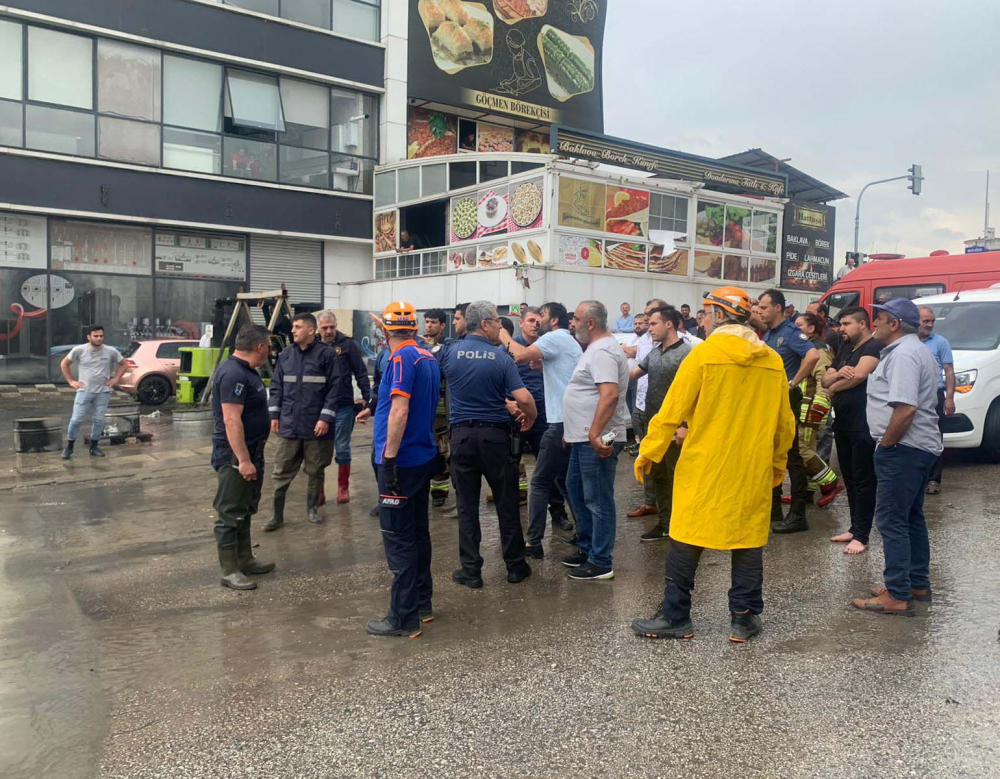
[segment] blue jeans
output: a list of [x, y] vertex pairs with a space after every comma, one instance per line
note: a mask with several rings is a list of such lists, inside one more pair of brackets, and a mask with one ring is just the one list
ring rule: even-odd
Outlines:
[[887, 448], [880, 445], [875, 449], [874, 462], [878, 482], [876, 496], [875, 523], [883, 539], [885, 564], [884, 577], [886, 588], [894, 600], [911, 601], [911, 589], [930, 589], [929, 570], [930, 550], [928, 532], [923, 511], [924, 492], [937, 456], [923, 450], [898, 444]]
[[71, 419], [69, 423], [67, 434], [68, 440], [75, 441], [79, 430], [83, 423], [88, 410], [92, 410], [91, 442], [96, 443], [101, 436], [104, 426], [106, 413], [111, 397], [111, 392], [89, 392], [81, 389], [77, 391], [74, 402]]
[[616, 510], [614, 498], [615, 475], [621, 444], [613, 444], [613, 454], [606, 458], [600, 458], [588, 442], [570, 444], [570, 457], [566, 481], [567, 495], [576, 522], [577, 546], [588, 555], [588, 561], [595, 566], [611, 568], [616, 529]]
[[353, 405], [338, 406], [335, 418], [335, 462], [339, 465], [347, 465], [351, 463], [351, 438], [355, 422], [355, 410]]

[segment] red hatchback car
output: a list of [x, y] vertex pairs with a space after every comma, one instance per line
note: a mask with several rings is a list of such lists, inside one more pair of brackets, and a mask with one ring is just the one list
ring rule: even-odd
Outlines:
[[197, 347], [200, 343], [195, 340], [168, 339], [161, 340], [133, 341], [125, 354], [127, 369], [117, 387], [136, 396], [140, 403], [146, 405], [160, 405], [176, 392], [177, 375], [180, 365], [180, 357], [179, 348], [184, 347]]

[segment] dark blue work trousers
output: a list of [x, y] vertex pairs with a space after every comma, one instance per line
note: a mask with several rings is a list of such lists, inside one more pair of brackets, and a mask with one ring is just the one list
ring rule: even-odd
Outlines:
[[874, 463], [878, 480], [876, 496], [875, 523], [883, 539], [885, 566], [884, 575], [885, 585], [892, 598], [903, 601], [911, 601], [911, 589], [930, 589], [929, 571], [930, 551], [928, 531], [923, 511], [924, 491], [938, 456], [924, 450], [900, 444], [890, 447], [879, 444], [875, 450]]
[[[695, 574], [704, 548], [670, 539], [667, 553], [664, 598], [662, 607], [664, 616], [667, 620], [682, 622], [689, 619], [691, 607], [691, 593], [694, 588]], [[731, 587], [728, 593], [730, 612], [749, 610], [753, 615], [762, 613], [764, 605], [762, 592], [763, 582], [763, 568], [762, 547], [731, 550]]]
[[378, 483], [380, 498], [379, 520], [388, 566], [393, 575], [388, 620], [396, 628], [409, 628], [419, 624], [418, 610], [430, 608], [432, 599], [431, 555], [432, 551], [428, 516], [430, 481], [436, 467], [436, 456], [423, 465], [411, 467], [396, 466], [400, 493], [395, 496], [389, 494], [384, 482], [383, 468], [379, 467]]

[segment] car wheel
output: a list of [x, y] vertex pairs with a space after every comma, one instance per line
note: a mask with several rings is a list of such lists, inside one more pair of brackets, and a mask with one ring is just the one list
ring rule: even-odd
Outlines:
[[159, 405], [165, 402], [171, 396], [171, 386], [169, 381], [165, 377], [155, 375], [147, 377], [141, 381], [137, 389], [137, 397], [141, 404], [146, 405]]
[[981, 452], [987, 461], [995, 463], [1000, 461], [1000, 397], [993, 401], [986, 417], [981, 448]]

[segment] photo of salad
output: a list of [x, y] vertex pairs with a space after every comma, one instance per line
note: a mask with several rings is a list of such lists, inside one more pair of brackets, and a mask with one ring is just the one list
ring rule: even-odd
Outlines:
[[696, 241], [698, 245], [717, 246], [722, 246], [725, 226], [725, 205], [699, 200], [696, 219]]

